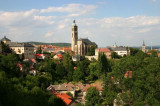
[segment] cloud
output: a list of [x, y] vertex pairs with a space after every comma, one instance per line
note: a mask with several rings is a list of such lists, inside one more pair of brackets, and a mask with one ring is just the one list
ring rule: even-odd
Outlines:
[[66, 27], [65, 26], [64, 24], [60, 24], [59, 26], [58, 24], [58, 29], [62, 29]]
[[88, 13], [92, 11], [98, 7], [94, 5], [90, 5], [78, 4], [68, 4], [68, 5], [61, 7], [50, 7], [46, 9], [41, 9], [40, 12], [43, 13], [58, 12], [75, 13], [74, 14], [76, 13], [83, 14], [84, 14]]
[[49, 32], [45, 34], [45, 37], [49, 37], [53, 35], [55, 33], [51, 32]]
[[102, 46], [106, 46], [111, 45], [115, 42], [120, 45], [139, 45], [138, 41], [139, 42], [140, 42], [144, 40], [150, 40], [158, 42], [160, 42], [156, 39], [160, 39], [159, 32], [160, 34], [160, 17], [158, 16], [132, 16], [124, 18], [125, 17], [115, 17], [93, 18], [89, 18], [92, 16], [88, 16], [92, 14], [93, 14], [98, 7], [94, 5], [74, 4], [70, 4], [66, 5], [57, 7], [49, 7], [45, 9], [33, 9], [26, 11], [9, 12], [7, 11], [0, 11], [0, 36], [2, 39], [3, 35], [7, 35], [11, 40], [16, 41], [30, 41], [57, 42], [71, 42], [71, 28], [73, 17], [76, 17], [76, 24], [78, 25], [79, 31], [79, 37], [84, 38], [82, 37], [87, 37], [92, 41], [96, 42], [100, 47]]

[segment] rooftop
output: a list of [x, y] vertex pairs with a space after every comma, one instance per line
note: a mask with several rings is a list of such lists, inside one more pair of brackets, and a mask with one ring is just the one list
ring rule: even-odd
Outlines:
[[1, 39], [1, 41], [10, 41], [12, 40], [8, 39], [5, 35], [4, 38]]
[[119, 46], [121, 47], [116, 47], [115, 48], [113, 47], [108, 48], [112, 51], [127, 51], [127, 48], [125, 47]]
[[77, 40], [80, 41], [81, 41], [88, 45], [98, 45], [94, 42], [92, 42], [87, 38], [81, 38]]
[[35, 47], [31, 44], [27, 43], [22, 43], [14, 42], [10, 42], [12, 43], [8, 45], [11, 47]]

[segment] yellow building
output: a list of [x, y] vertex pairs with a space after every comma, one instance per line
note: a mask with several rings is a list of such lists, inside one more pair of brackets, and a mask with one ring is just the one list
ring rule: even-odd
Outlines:
[[12, 50], [14, 52], [17, 54], [19, 54], [21, 57], [24, 53], [24, 58], [27, 59], [34, 59], [35, 57], [34, 50], [34, 46], [28, 43], [22, 43], [14, 42], [10, 42], [12, 41], [4, 36], [5, 37], [1, 39], [2, 42], [9, 46]]

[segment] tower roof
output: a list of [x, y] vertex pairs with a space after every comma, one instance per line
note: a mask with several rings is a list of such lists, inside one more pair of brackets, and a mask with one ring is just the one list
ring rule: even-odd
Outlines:
[[72, 26], [77, 26], [75, 20], [73, 20]]
[[145, 46], [144, 39], [143, 41], [143, 46]]
[[1, 39], [1, 41], [12, 41], [10, 39], [6, 38], [6, 36], [3, 36], [5, 37]]

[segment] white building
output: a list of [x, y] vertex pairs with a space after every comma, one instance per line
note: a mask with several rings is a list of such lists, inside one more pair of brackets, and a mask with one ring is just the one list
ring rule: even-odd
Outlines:
[[28, 43], [22, 43], [14, 42], [10, 42], [12, 41], [4, 36], [5, 37], [1, 39], [2, 42], [10, 47], [13, 52], [15, 52], [15, 53], [20, 55], [21, 57], [24, 53], [24, 58], [27, 59], [34, 59], [35, 57], [34, 50], [34, 46]]
[[130, 54], [130, 50], [125, 47], [121, 46], [117, 47], [119, 46], [116, 46], [109, 48], [111, 51], [115, 52], [119, 55], [123, 57], [124, 56], [126, 56]]

